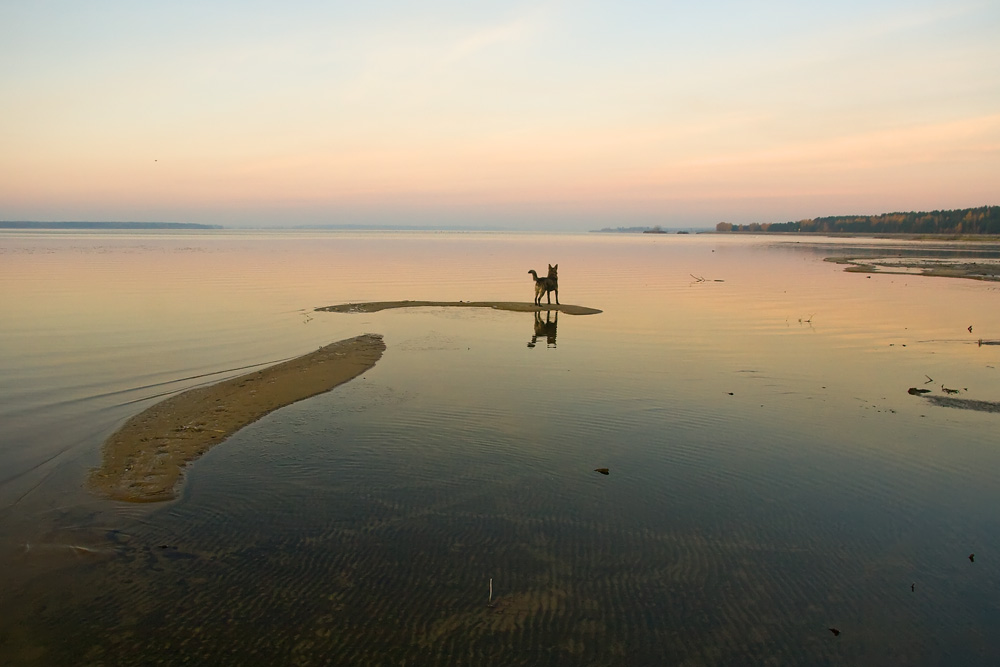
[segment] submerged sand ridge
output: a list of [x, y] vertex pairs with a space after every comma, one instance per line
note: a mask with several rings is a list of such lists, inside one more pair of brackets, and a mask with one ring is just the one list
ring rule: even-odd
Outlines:
[[404, 301], [392, 301], [342, 304], [316, 308], [315, 311], [347, 313], [370, 313], [388, 309], [418, 307], [461, 307], [484, 308], [517, 312], [559, 311], [571, 315], [577, 315], [600, 314], [601, 310], [582, 306], [572, 305], [544, 304], [540, 306], [530, 302], [470, 301], [461, 301], [455, 302], [402, 300]]
[[175, 488], [181, 477], [183, 467], [240, 429], [279, 408], [325, 392], [369, 370], [381, 357], [385, 349], [383, 338], [375, 333], [333, 343], [303, 356], [254, 372], [205, 387], [194, 388], [157, 403], [129, 420], [104, 443], [101, 467], [91, 470], [89, 484], [92, 489], [113, 499], [134, 502], [151, 502], [169, 500], [175, 497]]
[[951, 260], [936, 258], [901, 258], [897, 256], [873, 257], [847, 257], [833, 256], [824, 259], [829, 262], [846, 265], [845, 272], [903, 275], [918, 275], [922, 276], [960, 278], [987, 281], [1000, 281], [1000, 263], [996, 260], [989, 261], [982, 259], [978, 261], [961, 259]]
[[[88, 484], [94, 490], [113, 499], [134, 502], [153, 502], [173, 499], [184, 466], [196, 459], [237, 431], [274, 410], [330, 390], [373, 367], [386, 348], [380, 335], [367, 334], [328, 345], [307, 355], [206, 387], [194, 388], [166, 399], [130, 419], [104, 443], [101, 466], [91, 471]], [[603, 311], [582, 306], [520, 302], [477, 301], [473, 302], [409, 301], [390, 301], [334, 305], [314, 309], [318, 311], [349, 313], [370, 313], [387, 309], [415, 307], [470, 307], [522, 312], [558, 311], [570, 315], [598, 314]]]

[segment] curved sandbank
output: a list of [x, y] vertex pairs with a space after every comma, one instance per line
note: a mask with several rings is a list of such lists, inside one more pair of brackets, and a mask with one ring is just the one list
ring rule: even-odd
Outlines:
[[181, 478], [183, 467], [243, 427], [284, 406], [326, 392], [372, 368], [382, 355], [386, 345], [378, 334], [365, 335], [333, 343], [303, 356], [209, 386], [194, 388], [161, 401], [130, 419], [104, 443], [101, 467], [91, 470], [89, 486], [94, 490], [113, 499], [134, 502], [154, 502], [175, 498], [175, 487]]
[[544, 304], [540, 306], [530, 302], [465, 301], [452, 302], [403, 300], [403, 301], [370, 302], [366, 303], [350, 303], [316, 308], [315, 311], [320, 311], [346, 313], [370, 313], [388, 309], [416, 307], [462, 307], [489, 308], [500, 310], [519, 312], [557, 311], [572, 315], [585, 315], [602, 313], [601, 310], [581, 306], [571, 305]]
[[959, 260], [951, 261], [936, 259], [901, 259], [897, 257], [838, 257], [825, 257], [825, 261], [846, 265], [845, 271], [849, 272], [903, 275], [919, 275], [923, 276], [961, 278], [988, 281], [1000, 281], [1000, 263], [969, 260]]

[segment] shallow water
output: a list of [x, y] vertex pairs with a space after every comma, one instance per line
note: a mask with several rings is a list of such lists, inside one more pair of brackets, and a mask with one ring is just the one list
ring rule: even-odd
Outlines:
[[[912, 386], [977, 403], [1000, 401], [1000, 346], [979, 346], [978, 339], [1000, 339], [999, 286], [967, 280], [847, 273], [823, 257], [870, 252], [854, 241], [799, 243], [784, 237], [410, 233], [10, 233], [0, 235], [0, 588], [0, 659], [17, 663], [162, 664], [327, 664], [995, 664], [1000, 656], [998, 582], [998, 414], [939, 405], [906, 392]], [[180, 500], [157, 506], [114, 504], [89, 495], [81, 485], [107, 434], [158, 397], [364, 332], [383, 333], [388, 349], [373, 370], [325, 395], [279, 410], [238, 433], [189, 468]], [[559, 262], [561, 301], [605, 311], [536, 325], [535, 315], [475, 309], [411, 309], [362, 314], [312, 312], [318, 306], [370, 300], [525, 300], [533, 295], [528, 269]], [[892, 242], [893, 253], [923, 247]]]

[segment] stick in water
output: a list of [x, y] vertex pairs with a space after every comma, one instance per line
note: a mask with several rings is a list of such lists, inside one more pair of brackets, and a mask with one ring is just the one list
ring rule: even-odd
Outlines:
[[490, 578], [489, 583], [489, 595], [488, 606], [492, 606], [492, 592], [493, 594], [492, 578]]

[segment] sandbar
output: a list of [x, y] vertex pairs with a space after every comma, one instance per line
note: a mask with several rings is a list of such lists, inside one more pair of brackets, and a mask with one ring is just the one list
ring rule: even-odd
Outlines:
[[457, 307], [488, 308], [507, 311], [520, 312], [558, 311], [570, 315], [585, 315], [602, 313], [597, 309], [574, 305], [543, 304], [539, 306], [531, 302], [466, 301], [455, 302], [402, 300], [403, 301], [392, 301], [343, 304], [316, 308], [316, 311], [347, 313], [370, 313], [388, 309], [419, 307]]
[[159, 402], [129, 420], [104, 443], [101, 466], [92, 470], [88, 481], [90, 488], [112, 499], [133, 502], [154, 502], [174, 499], [183, 467], [245, 426], [282, 407], [328, 391], [372, 368], [386, 349], [381, 335], [366, 334], [353, 338], [333, 343], [303, 356], [209, 386], [193, 388]]
[[903, 275], [919, 275], [923, 276], [959, 278], [987, 281], [1000, 281], [1000, 263], [994, 262], [965, 260], [945, 261], [938, 259], [901, 259], [897, 257], [826, 257], [825, 261], [846, 265], [845, 271], [849, 272]]

